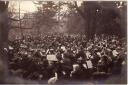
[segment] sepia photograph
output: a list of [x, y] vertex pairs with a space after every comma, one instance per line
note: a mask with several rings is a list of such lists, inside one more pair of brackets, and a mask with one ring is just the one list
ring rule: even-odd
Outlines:
[[117, 84], [127, 84], [127, 1], [122, 1], [118, 0], [114, 1], [106, 1], [98, 0], [94, 1], [82, 0], [49, 0], [51, 1], [43, 0], [0, 0], [0, 84], [21, 84], [25, 85], [30, 84], [43, 85], [82, 85]]

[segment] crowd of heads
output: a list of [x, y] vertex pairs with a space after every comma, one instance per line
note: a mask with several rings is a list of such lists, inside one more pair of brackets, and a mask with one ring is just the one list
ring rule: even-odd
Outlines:
[[[70, 34], [47, 34], [47, 35], [35, 37], [31, 35], [25, 37], [21, 39], [15, 39], [14, 41], [10, 41], [9, 44], [9, 48], [8, 52], [9, 56], [9, 65], [10, 73], [17, 75], [26, 79], [37, 80], [49, 80], [49, 79], [54, 77], [59, 80], [64, 79], [87, 79], [96, 75], [96, 73], [101, 73], [105, 75], [110, 75], [117, 74], [121, 73], [121, 68], [125, 61], [127, 56], [126, 51], [127, 53], [126, 47], [127, 49], [125, 38], [119, 38], [118, 36], [112, 35], [99, 35], [101, 36], [95, 35], [93, 39], [87, 40], [86, 35], [76, 34], [68, 35]], [[48, 58], [48, 57], [48, 56], [52, 58]]]

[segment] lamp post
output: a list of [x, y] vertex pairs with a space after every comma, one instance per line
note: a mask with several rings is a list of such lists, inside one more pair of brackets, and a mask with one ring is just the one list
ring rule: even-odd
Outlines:
[[20, 0], [19, 1], [19, 28], [21, 31], [21, 37], [23, 37], [23, 32], [22, 31], [21, 24], [20, 13], [21, 15], [20, 10], [21, 10], [20, 5]]

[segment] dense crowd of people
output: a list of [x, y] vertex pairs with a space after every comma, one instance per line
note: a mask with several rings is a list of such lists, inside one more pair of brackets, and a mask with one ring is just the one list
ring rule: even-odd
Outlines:
[[114, 35], [111, 36], [107, 35], [103, 35], [101, 36], [95, 35], [93, 39], [87, 40], [85, 35], [76, 34], [72, 35], [64, 34], [46, 34], [48, 35], [37, 37], [35, 37], [31, 35], [27, 36], [22, 39], [15, 39], [14, 41], [10, 41], [9, 44], [9, 48], [8, 52], [9, 56], [9, 65], [10, 73], [21, 77], [26, 79], [35, 80], [45, 80], [49, 82], [52, 82], [63, 79], [74, 80], [82, 80], [100, 77], [99, 75], [103, 75], [102, 78], [107, 77], [114, 74], [120, 74], [121, 72], [122, 67], [126, 62], [127, 52], [126, 47], [127, 49], [126, 43], [127, 45], [125, 38], [124, 39]]

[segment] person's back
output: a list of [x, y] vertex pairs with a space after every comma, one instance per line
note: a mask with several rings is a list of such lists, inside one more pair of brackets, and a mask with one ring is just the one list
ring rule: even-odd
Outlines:
[[83, 57], [81, 58], [85, 60], [86, 58], [86, 56], [83, 50], [81, 50], [77, 53], [79, 54], [76, 54], [77, 59], [78, 58]]

